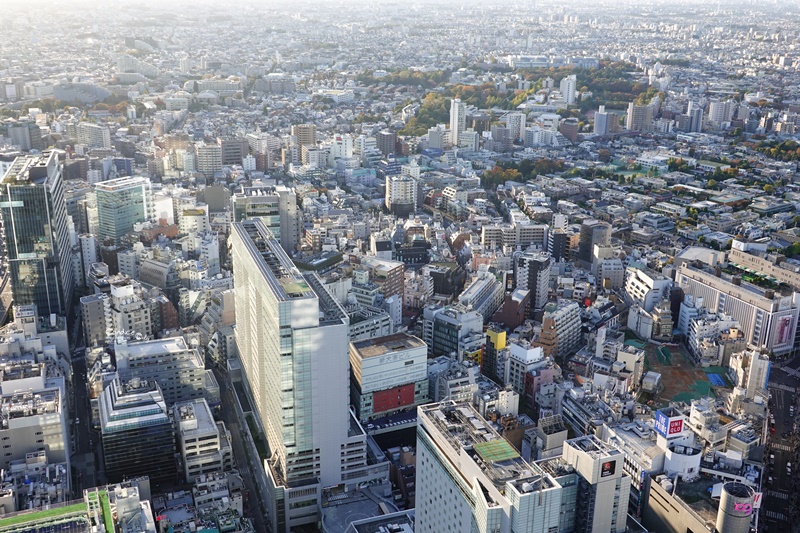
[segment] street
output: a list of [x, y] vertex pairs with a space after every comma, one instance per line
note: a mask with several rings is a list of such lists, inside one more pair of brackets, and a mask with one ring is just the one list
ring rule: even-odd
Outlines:
[[248, 465], [247, 457], [239, 429], [240, 425], [236, 412], [234, 393], [227, 376], [215, 370], [215, 374], [221, 390], [221, 398], [220, 417], [224, 422], [231, 435], [236, 466], [245, 484], [248, 495], [245, 501], [249, 514], [246, 510], [245, 515], [251, 517], [255, 531], [264, 532], [270, 531], [263, 515], [251, 468], [261, 468], [259, 464]]

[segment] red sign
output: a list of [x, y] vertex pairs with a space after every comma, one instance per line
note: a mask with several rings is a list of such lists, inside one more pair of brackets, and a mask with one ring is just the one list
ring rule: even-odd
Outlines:
[[683, 420], [679, 419], [670, 421], [669, 425], [668, 434], [670, 435], [682, 432], [682, 428]]

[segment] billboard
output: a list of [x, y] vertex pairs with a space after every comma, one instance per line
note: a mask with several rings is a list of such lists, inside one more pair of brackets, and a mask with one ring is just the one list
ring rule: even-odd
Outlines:
[[613, 475], [615, 473], [616, 465], [616, 461], [606, 461], [601, 466], [601, 472], [600, 477], [603, 478]]
[[776, 344], [780, 345], [785, 344], [790, 340], [792, 333], [792, 326], [793, 318], [790, 316], [781, 316], [778, 322]]
[[662, 411], [658, 410], [656, 411], [654, 428], [661, 436], [666, 437], [681, 433], [683, 430], [683, 416], [670, 418]]

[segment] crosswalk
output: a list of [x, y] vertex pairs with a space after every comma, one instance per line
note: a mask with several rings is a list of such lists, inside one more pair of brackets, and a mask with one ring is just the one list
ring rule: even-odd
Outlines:
[[795, 392], [796, 388], [788, 385], [777, 383], [770, 383], [768, 387], [771, 389], [777, 389], [789, 392]]
[[786, 520], [786, 515], [782, 513], [775, 511], [769, 510], [765, 510], [763, 511], [767, 518], [770, 518], [775, 520], [784, 521]]
[[767, 497], [788, 500], [789, 496], [789, 494], [783, 491], [781, 491], [767, 490], [766, 493]]
[[792, 449], [789, 445], [778, 443], [774, 443], [770, 446], [775, 450], [786, 451], [788, 452], [793, 450]]

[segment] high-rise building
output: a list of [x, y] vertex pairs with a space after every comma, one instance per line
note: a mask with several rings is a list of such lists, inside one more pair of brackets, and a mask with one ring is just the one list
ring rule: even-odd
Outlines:
[[506, 115], [505, 120], [507, 129], [509, 129], [512, 140], [519, 140], [524, 138], [524, 133], [526, 125], [526, 113], [514, 112]]
[[202, 173], [207, 179], [213, 179], [215, 172], [222, 171], [222, 147], [218, 144], [202, 144], [196, 146], [195, 150], [196, 154], [196, 159], [195, 166], [198, 172]]
[[120, 244], [121, 237], [133, 231], [134, 224], [150, 220], [154, 218], [154, 207], [151, 182], [147, 177], [124, 177], [98, 183], [95, 187], [98, 215], [98, 236], [101, 243], [106, 244], [110, 241], [114, 244]]
[[316, 126], [312, 124], [296, 124], [291, 127], [291, 134], [296, 137], [297, 143], [301, 146], [306, 146], [315, 147], [317, 142], [316, 135]]
[[[32, 339], [18, 334], [12, 336], [15, 345], [12, 349], [22, 351], [22, 357], [7, 357], [0, 365], [3, 378], [0, 384], [0, 407], [2, 414], [0, 425], [0, 438], [3, 444], [3, 456], [0, 463], [7, 472], [13, 462], [24, 462], [28, 453], [45, 452], [50, 463], [66, 463], [69, 469], [71, 455], [68, 423], [69, 419], [67, 387], [64, 377], [58, 373], [56, 365], [45, 363], [41, 354], [43, 341], [38, 338], [31, 344]], [[9, 346], [3, 346], [3, 350], [9, 350]], [[34, 350], [40, 350], [39, 357]], [[43, 361], [34, 362], [37, 358]]]
[[558, 531], [561, 511], [562, 486], [535, 464], [528, 464], [511, 445], [475, 409], [469, 402], [460, 403], [446, 401], [418, 407], [415, 533], [469, 533], [473, 531], [504, 533], [523, 531], [531, 533], [547, 533]]
[[300, 240], [302, 229], [302, 218], [298, 210], [296, 193], [294, 189], [279, 185], [274, 187], [258, 186], [247, 187], [243, 186], [231, 196], [231, 207], [234, 222], [240, 222], [247, 219], [260, 218], [280, 242], [285, 251], [290, 254], [294, 252]]
[[146, 474], [157, 487], [162, 483], [174, 483], [177, 478], [177, 468], [175, 460], [175, 437], [171, 420], [159, 386], [156, 382], [134, 378], [125, 382], [116, 377], [103, 391], [99, 403], [100, 428], [106, 477], [111, 481], [116, 482]]
[[703, 121], [704, 115], [703, 108], [695, 102], [689, 102], [687, 111], [688, 119], [688, 132], [703, 132]]
[[653, 119], [653, 107], [649, 105], [638, 105], [632, 102], [628, 106], [626, 121], [626, 129], [630, 131], [642, 131], [650, 129]]
[[551, 264], [551, 255], [547, 252], [525, 252], [517, 257], [514, 263], [515, 285], [516, 289], [523, 289], [531, 291], [531, 307], [533, 311], [541, 311], [544, 307], [548, 300]]
[[395, 215], [404, 218], [416, 211], [417, 207], [417, 190], [418, 184], [417, 180], [411, 177], [402, 175], [387, 175], [385, 179], [385, 204], [388, 210]]
[[383, 155], [387, 157], [396, 152], [395, 146], [397, 139], [397, 135], [394, 131], [383, 130], [375, 134], [377, 148], [380, 150]]
[[481, 362], [481, 373], [490, 379], [498, 383], [502, 381], [500, 372], [498, 372], [498, 353], [506, 347], [506, 331], [491, 324], [486, 331], [486, 341]]
[[249, 145], [247, 139], [225, 138], [217, 138], [217, 143], [220, 147], [222, 165], [226, 166], [235, 165], [241, 165], [244, 157], [249, 154]]
[[459, 146], [460, 135], [466, 128], [466, 104], [457, 98], [451, 100], [450, 113], [451, 144], [455, 146]]
[[542, 319], [542, 329], [538, 339], [533, 344], [542, 347], [545, 357], [558, 357], [562, 358], [576, 352], [580, 346], [582, 338], [581, 329], [580, 307], [577, 302], [561, 299], [558, 303], [552, 302], [545, 305], [545, 312]]
[[556, 482], [565, 487], [562, 497], [562, 506], [567, 512], [562, 514], [562, 521], [558, 531], [572, 531], [586, 533], [602, 531], [606, 532], [621, 533], [627, 530], [627, 514], [631, 483], [631, 478], [623, 472], [624, 462], [626, 458], [622, 451], [600, 440], [594, 436], [584, 436], [564, 441], [561, 456], [536, 463], [554, 476]]
[[352, 489], [360, 483], [389, 475], [385, 464], [367, 464], [366, 435], [349, 409], [349, 317], [342, 307], [329, 293], [315, 274], [301, 275], [262, 220], [256, 219], [233, 224], [231, 237], [237, 309], [248, 309], [237, 318], [236, 340], [246, 384], [249, 391], [259, 427], [263, 429], [272, 456], [265, 463], [268, 485], [264, 498], [273, 531], [284, 533], [299, 525], [316, 523], [319, 519], [321, 487], [344, 485]]
[[89, 123], [82, 122], [77, 125], [77, 139], [78, 143], [85, 145], [90, 148], [111, 148], [111, 138], [109, 128]]
[[70, 314], [74, 282], [73, 265], [66, 207], [63, 192], [62, 167], [55, 152], [45, 151], [41, 155], [18, 157], [6, 173], [0, 186], [0, 211], [3, 223], [3, 234], [9, 265], [12, 294], [16, 305], [36, 304], [39, 314]]
[[560, 82], [560, 91], [567, 105], [574, 105], [576, 100], [577, 92], [577, 80], [575, 74], [564, 77]]
[[610, 245], [611, 227], [608, 223], [593, 219], [583, 220], [580, 231], [578, 251], [578, 261], [582, 267], [587, 268], [592, 264], [594, 245]]

